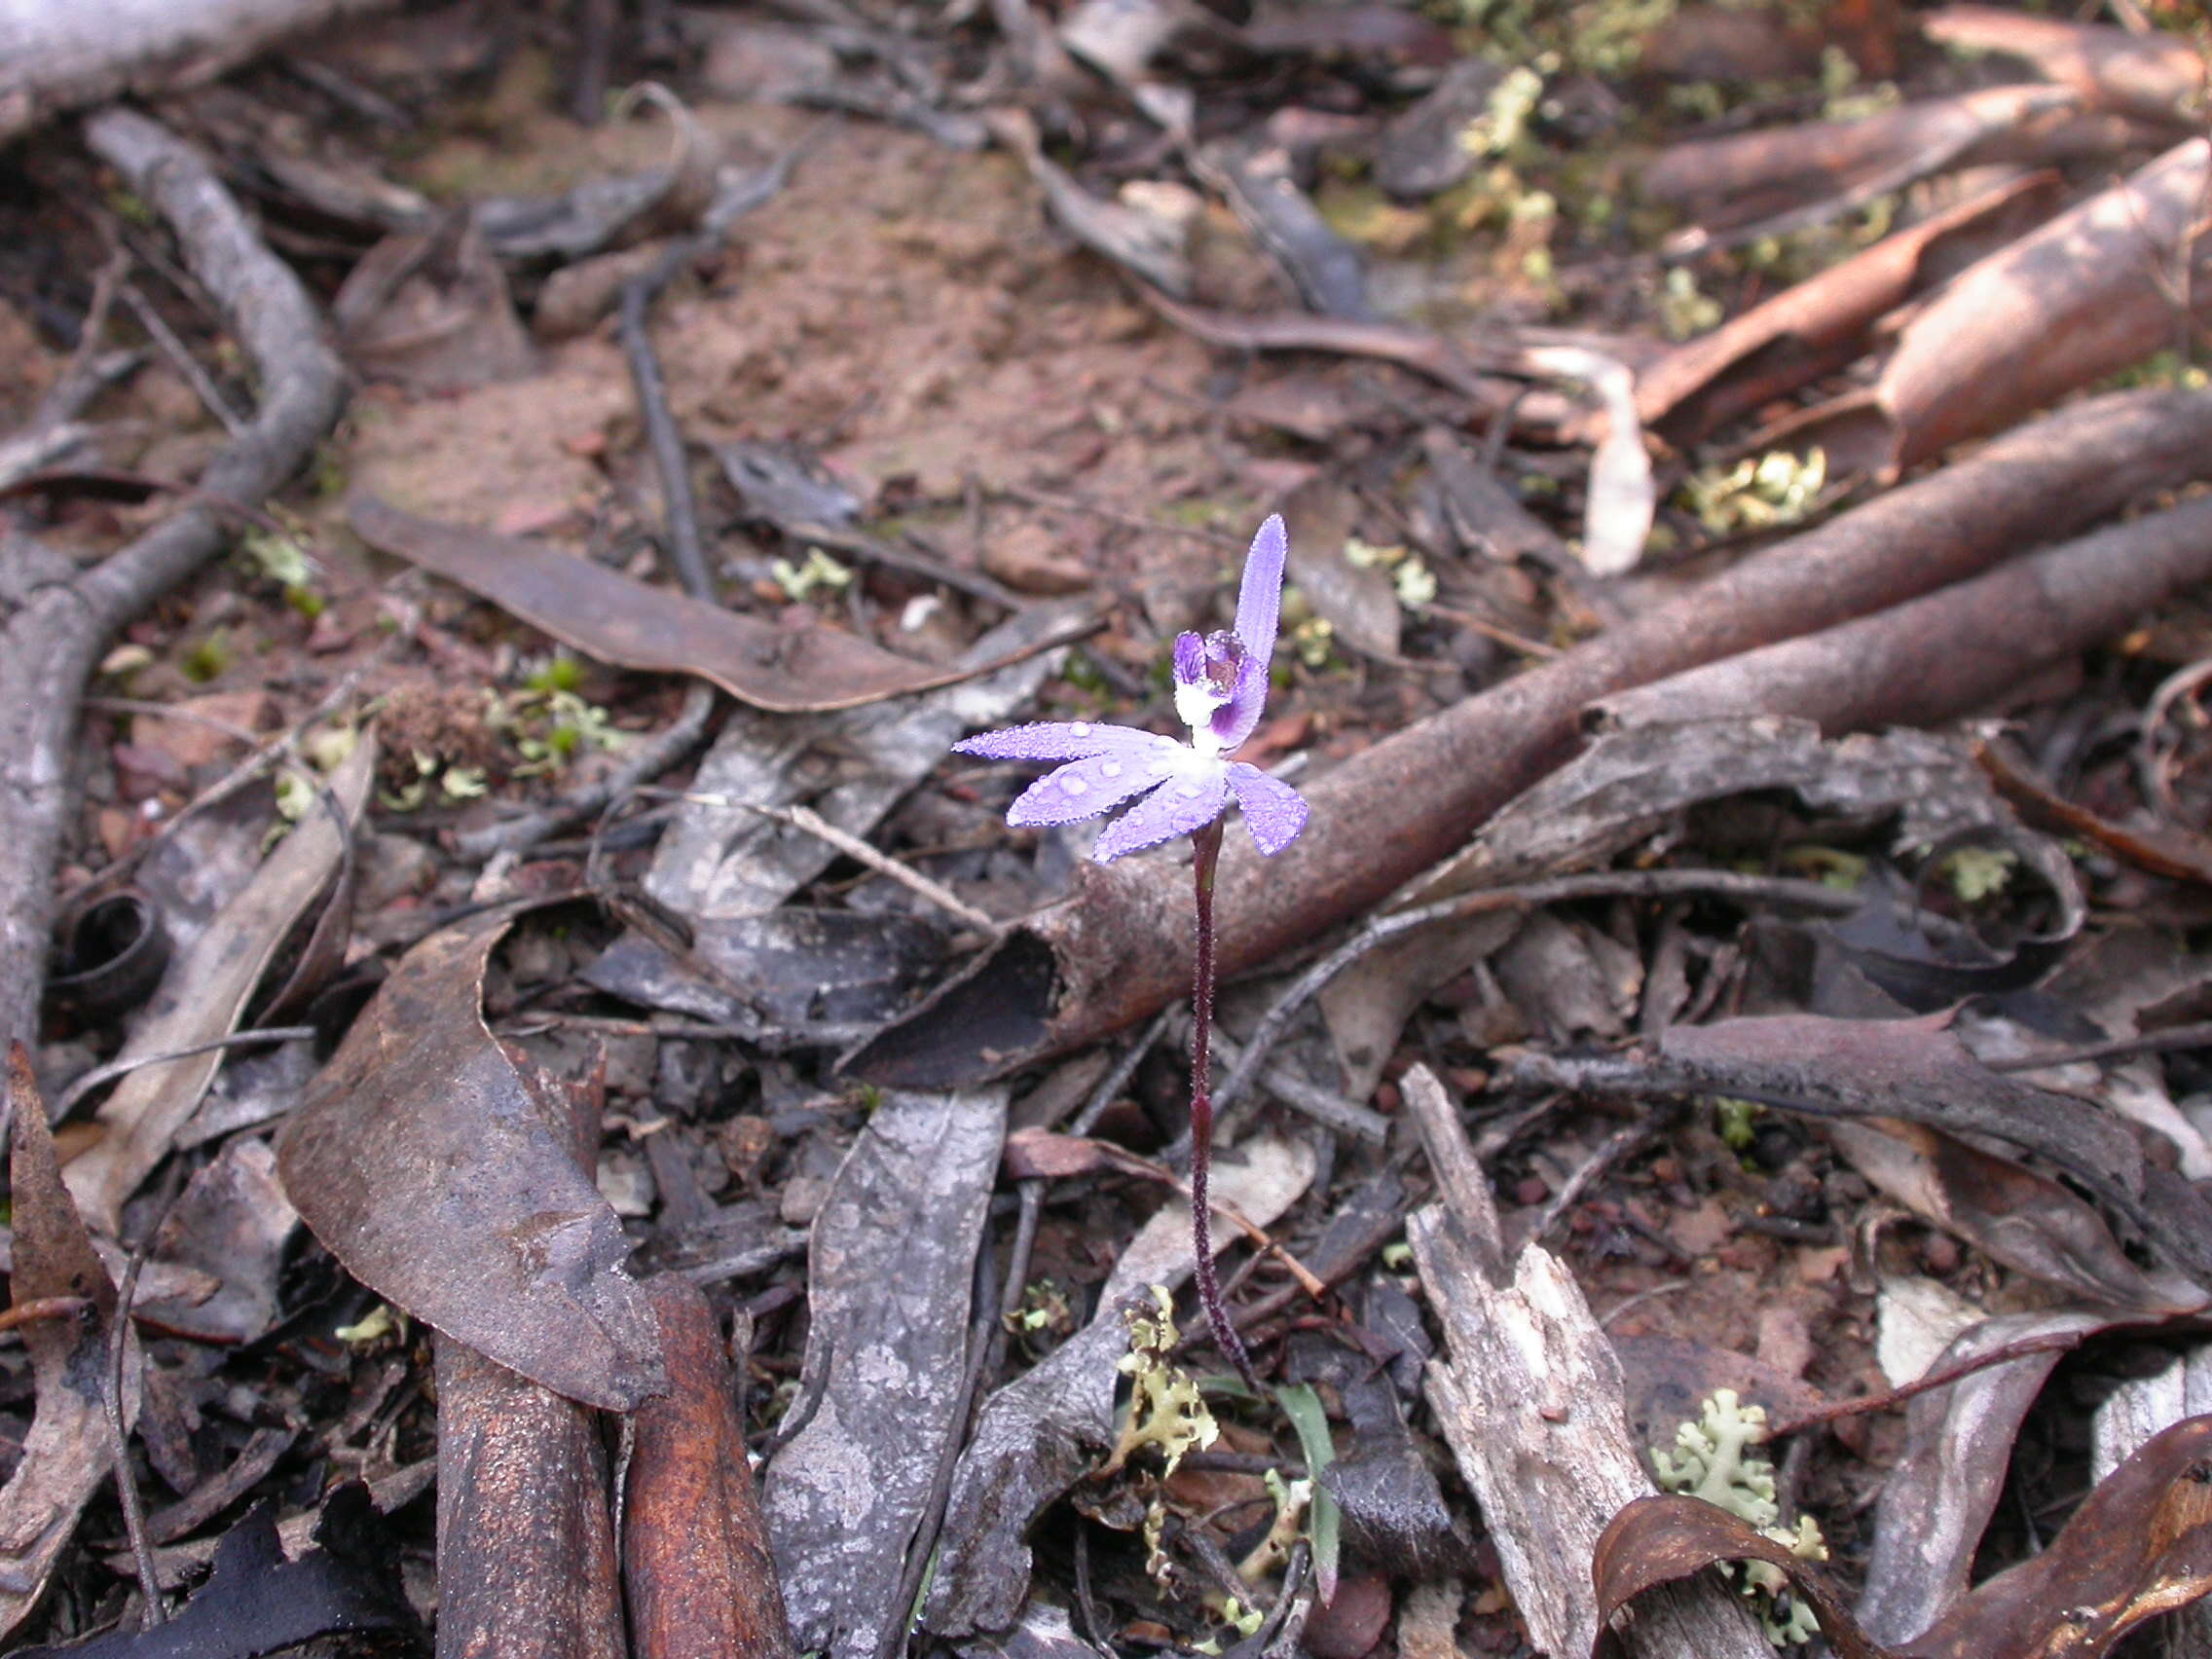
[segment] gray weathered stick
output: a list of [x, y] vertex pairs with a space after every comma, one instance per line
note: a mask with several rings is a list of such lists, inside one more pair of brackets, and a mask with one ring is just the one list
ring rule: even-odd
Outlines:
[[[1426, 1370], [1426, 1393], [1463, 1477], [1482, 1508], [1507, 1584], [1535, 1647], [1561, 1657], [1587, 1655], [1598, 1633], [1590, 1569], [1599, 1536], [1620, 1508], [1654, 1490], [1629, 1434], [1620, 1363], [1566, 1266], [1540, 1246], [1529, 1245], [1510, 1265], [1504, 1259], [1488, 1187], [1455, 1108], [1431, 1071], [1418, 1065], [1404, 1078], [1404, 1096], [1440, 1181], [1440, 1200], [1411, 1217], [1407, 1230], [1425, 1291], [1445, 1333], [1445, 1353]], [[1761, 1659], [1772, 1651], [1741, 1601], [1715, 1580], [1677, 1584], [1639, 1603], [1625, 1636], [1628, 1651], [1641, 1659]]]
[[[82, 687], [115, 631], [197, 570], [222, 544], [225, 523], [203, 505], [177, 512], [98, 566], [30, 591], [0, 627], [0, 1036], [34, 1037], [52, 917], [52, 877], [73, 791], [71, 773]], [[344, 396], [340, 366], [323, 339], [317, 310], [291, 271], [272, 254], [204, 161], [159, 125], [129, 111], [112, 108], [86, 122], [87, 141], [172, 228], [196, 276], [216, 299], [252, 363], [262, 399], [246, 433], [225, 449], [199, 482], [203, 493], [239, 501], [258, 501], [298, 468], [336, 418]]]

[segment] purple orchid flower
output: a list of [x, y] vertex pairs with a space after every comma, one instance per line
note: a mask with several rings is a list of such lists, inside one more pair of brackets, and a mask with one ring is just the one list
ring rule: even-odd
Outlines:
[[1136, 796], [1138, 804], [1104, 830], [1093, 848], [1092, 859], [1103, 863], [1196, 832], [1219, 818], [1234, 793], [1258, 850], [1272, 857], [1295, 839], [1307, 821], [1308, 806], [1293, 789], [1252, 765], [1227, 759], [1255, 730], [1265, 706], [1288, 545], [1282, 518], [1272, 515], [1257, 532], [1244, 567], [1234, 631], [1180, 634], [1172, 650], [1175, 709], [1192, 733], [1187, 743], [1129, 726], [1088, 722], [1039, 722], [979, 734], [952, 746], [959, 753], [994, 759], [1066, 762], [1032, 783], [1010, 806], [1006, 822], [1014, 827], [1063, 825], [1098, 816]]

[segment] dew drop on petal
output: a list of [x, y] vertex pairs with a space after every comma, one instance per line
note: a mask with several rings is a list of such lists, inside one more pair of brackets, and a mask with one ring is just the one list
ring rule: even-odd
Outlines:
[[1061, 787], [1066, 793], [1072, 796], [1084, 793], [1088, 786], [1083, 778], [1071, 775], [1061, 779]]
[[1090, 734], [1091, 728], [1089, 722], [1074, 721], [1071, 727], [1071, 735], [1079, 739], [1086, 738]]
[[1110, 780], [1120, 778], [1124, 769], [1121, 762], [1109, 759], [1103, 762], [1100, 768], [1102, 776]]

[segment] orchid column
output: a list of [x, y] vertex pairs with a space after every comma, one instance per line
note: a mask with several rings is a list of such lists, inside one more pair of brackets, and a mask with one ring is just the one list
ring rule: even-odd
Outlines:
[[1223, 1308], [1212, 1256], [1207, 1190], [1212, 1132], [1209, 1053], [1215, 956], [1212, 901], [1224, 812], [1233, 793], [1258, 849], [1270, 857], [1289, 844], [1305, 826], [1309, 808], [1293, 790], [1252, 765], [1228, 758], [1254, 731], [1265, 706], [1288, 544], [1280, 516], [1270, 516], [1255, 536], [1244, 568], [1234, 631], [1180, 634], [1173, 647], [1174, 707], [1191, 733], [1187, 742], [1117, 724], [1046, 721], [985, 733], [954, 745], [958, 753], [998, 759], [1066, 762], [1036, 781], [1010, 805], [1008, 823], [1017, 827], [1077, 823], [1142, 795], [1134, 807], [1103, 830], [1090, 855], [1101, 863], [1192, 835], [1197, 927], [1192, 1058], [1191, 1178], [1197, 1279], [1200, 1301], [1219, 1346], [1247, 1382], [1258, 1388], [1248, 1357]]

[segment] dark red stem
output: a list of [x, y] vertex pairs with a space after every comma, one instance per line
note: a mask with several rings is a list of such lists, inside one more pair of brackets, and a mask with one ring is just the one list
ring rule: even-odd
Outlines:
[[1196, 1280], [1200, 1303], [1218, 1346], [1255, 1394], [1263, 1392], [1246, 1349], [1231, 1322], [1221, 1293], [1212, 1251], [1208, 1190], [1213, 1124], [1209, 1072], [1210, 1035], [1215, 975], [1215, 937], [1213, 907], [1216, 869], [1223, 837], [1223, 824], [1218, 819], [1193, 834], [1196, 917], [1192, 1069], [1190, 1187], [1192, 1196]]

